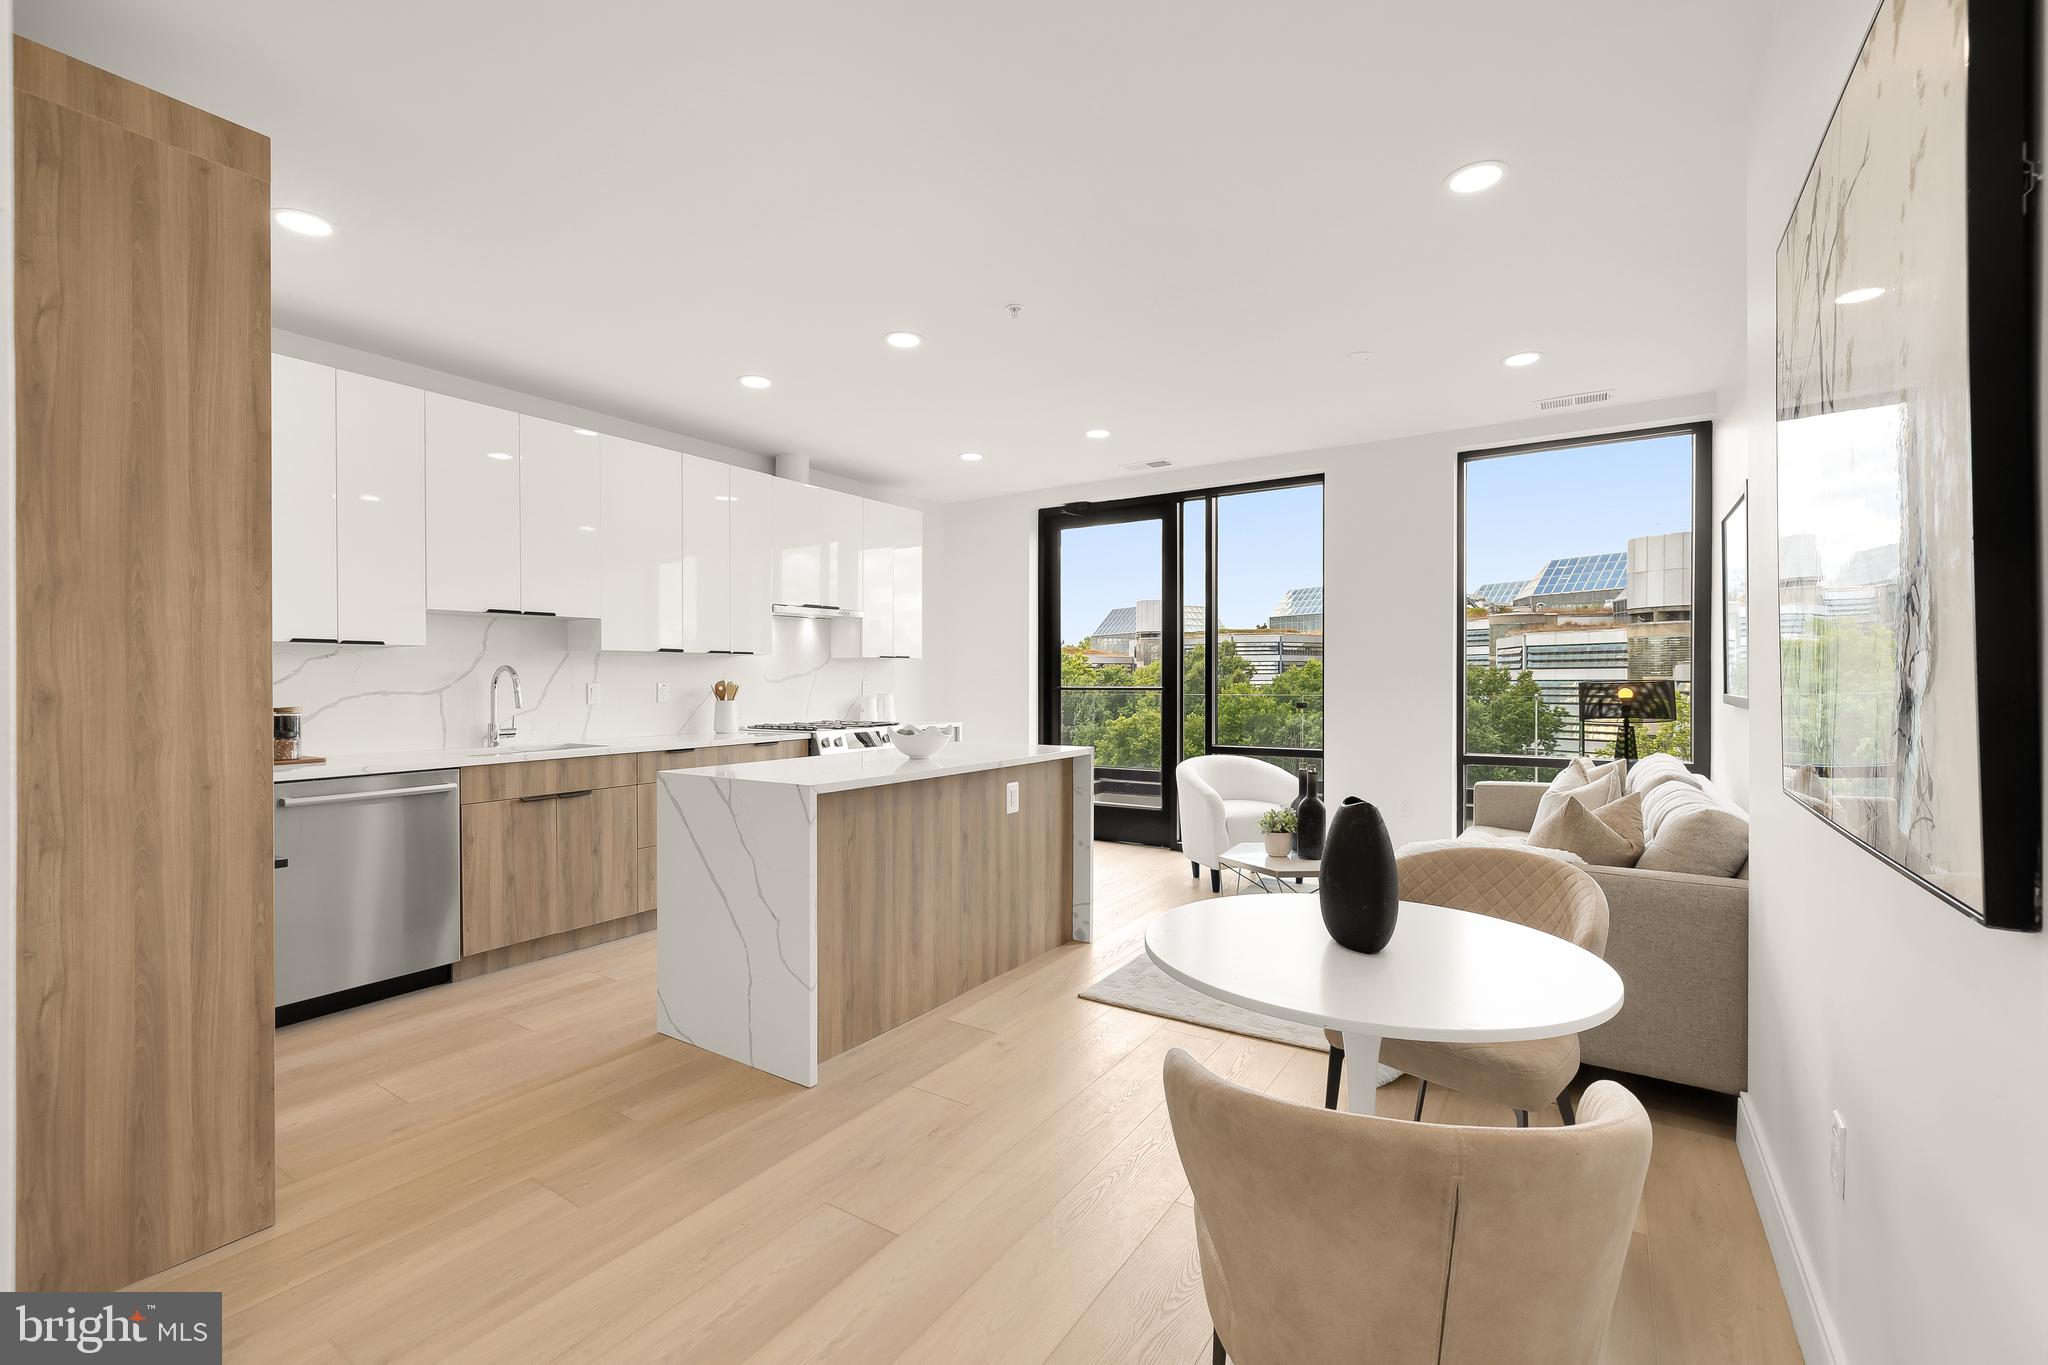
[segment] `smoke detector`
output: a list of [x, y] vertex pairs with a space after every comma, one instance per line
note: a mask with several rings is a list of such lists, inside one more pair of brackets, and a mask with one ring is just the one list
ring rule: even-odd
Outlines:
[[1612, 389], [1599, 389], [1538, 400], [1536, 405], [1540, 411], [1547, 412], [1580, 408], [1609, 402], [1615, 396]]

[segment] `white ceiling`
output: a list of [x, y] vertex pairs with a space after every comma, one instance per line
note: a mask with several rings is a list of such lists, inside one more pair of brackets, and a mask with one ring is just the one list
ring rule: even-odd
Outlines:
[[[1741, 117], [1757, 56], [1753, 4], [1687, 0], [1244, 3], [1238, 0], [947, 0], [643, 3], [206, 0], [16, 0], [20, 32], [271, 135], [275, 201], [330, 216], [338, 232], [323, 242], [274, 233], [277, 325], [763, 453], [808, 453], [822, 468], [948, 500], [1116, 475], [1120, 461], [1202, 463], [1522, 418], [1537, 398], [1607, 385], [1626, 402], [1712, 390], [1741, 334]], [[1470, 198], [1443, 189], [1447, 172], [1483, 157], [1511, 164], [1501, 187]], [[914, 353], [882, 346], [893, 327], [925, 334]], [[1530, 348], [1542, 364], [1508, 371], [1499, 358]], [[761, 394], [734, 383], [749, 371], [776, 381]]]

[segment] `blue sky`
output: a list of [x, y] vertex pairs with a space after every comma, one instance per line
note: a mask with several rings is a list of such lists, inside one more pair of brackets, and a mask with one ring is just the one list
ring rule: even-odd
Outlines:
[[1466, 464], [1465, 590], [1469, 591], [1487, 583], [1532, 577], [1548, 559], [1626, 550], [1629, 537], [1691, 529], [1692, 437], [1676, 435], [1478, 460]]
[[[1264, 623], [1286, 589], [1322, 584], [1322, 488], [1318, 485], [1233, 495], [1222, 499], [1219, 516], [1220, 625], [1251, 626]], [[1062, 533], [1062, 598], [1060, 616], [1062, 641], [1073, 644], [1092, 630], [1111, 609], [1159, 596], [1160, 526], [1152, 521], [1068, 530]], [[1191, 602], [1198, 601], [1203, 574], [1198, 513], [1189, 522], [1187, 573]]]

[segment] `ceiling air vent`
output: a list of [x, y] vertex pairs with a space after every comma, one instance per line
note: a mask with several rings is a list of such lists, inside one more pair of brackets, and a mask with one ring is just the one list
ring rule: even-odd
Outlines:
[[1606, 403], [1612, 399], [1614, 391], [1602, 389], [1538, 400], [1536, 405], [1540, 411], [1546, 412], [1580, 408], [1586, 406]]
[[1171, 467], [1172, 462], [1168, 459], [1157, 458], [1153, 459], [1120, 464], [1119, 468], [1136, 471], [1153, 470]]

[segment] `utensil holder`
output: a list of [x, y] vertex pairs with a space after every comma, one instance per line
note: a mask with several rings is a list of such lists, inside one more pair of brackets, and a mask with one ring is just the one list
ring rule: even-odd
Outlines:
[[714, 700], [714, 731], [719, 734], [736, 734], [741, 728], [737, 702], [733, 700]]

